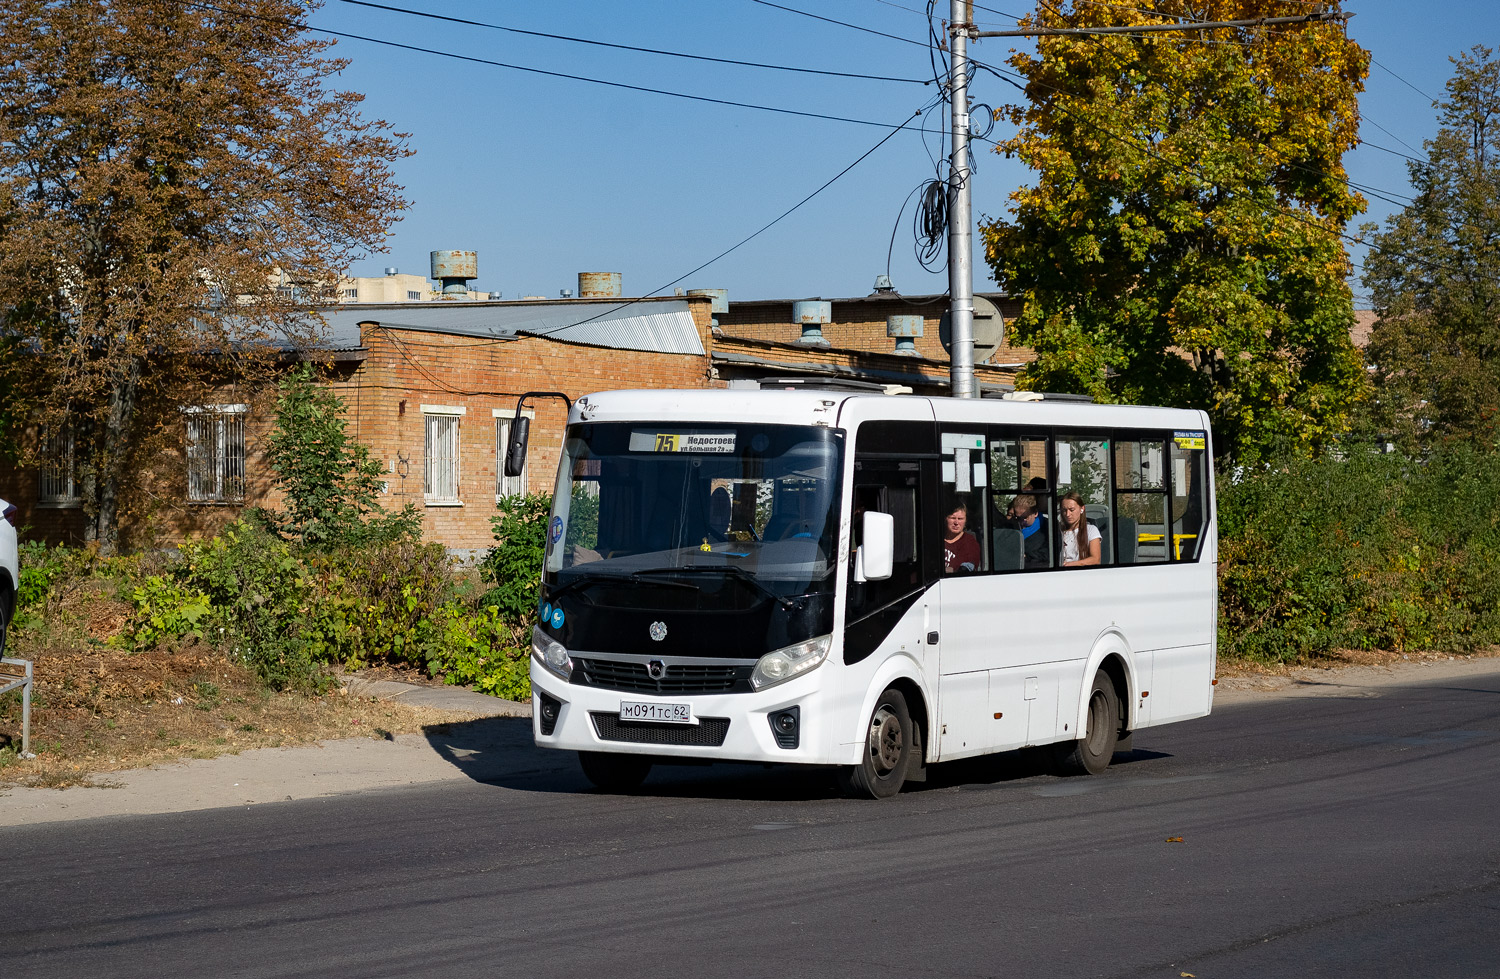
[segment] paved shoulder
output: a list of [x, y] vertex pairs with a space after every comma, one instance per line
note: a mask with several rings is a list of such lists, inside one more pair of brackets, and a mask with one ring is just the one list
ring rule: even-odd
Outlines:
[[[104, 775], [97, 786], [60, 789], [16, 787], [0, 790], [0, 827], [116, 816], [161, 814], [289, 801], [471, 778], [482, 759], [487, 768], [515, 745], [531, 743], [530, 706], [453, 687], [428, 687], [392, 681], [368, 681], [350, 677], [345, 680], [352, 694], [391, 700], [453, 712], [453, 721], [422, 734], [397, 735], [387, 739], [353, 738], [295, 747], [258, 749], [237, 754]], [[451, 735], [458, 728], [465, 733], [458, 739]]]
[[1215, 696], [1215, 707], [1263, 700], [1291, 697], [1378, 697], [1383, 688], [1445, 682], [1466, 677], [1500, 674], [1500, 657], [1484, 656], [1403, 661], [1389, 665], [1293, 669], [1284, 674], [1264, 675], [1252, 674], [1221, 678]]

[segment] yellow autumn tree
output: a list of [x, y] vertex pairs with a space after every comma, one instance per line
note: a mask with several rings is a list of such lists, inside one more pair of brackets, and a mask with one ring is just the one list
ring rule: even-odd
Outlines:
[[[1369, 56], [1334, 22], [1177, 32], [1042, 36], [1034, 53], [1014, 52], [1008, 63], [1025, 79], [1025, 101], [997, 112], [1019, 128], [997, 151], [1020, 159], [1036, 172], [1036, 182], [1011, 194], [1009, 216], [983, 225], [987, 258], [1000, 285], [1025, 300], [1014, 335], [1039, 355], [1021, 376], [1021, 387], [1092, 394], [1097, 400], [1202, 407], [1211, 411], [1226, 457], [1249, 463], [1290, 447], [1316, 446], [1343, 430], [1366, 385], [1361, 359], [1348, 338], [1353, 314], [1348, 259], [1340, 234], [1366, 202], [1347, 184], [1341, 156], [1357, 142], [1357, 95], [1362, 89]], [[1150, 10], [1080, 1], [1055, 5], [1043, 0], [1024, 25], [1060, 29], [1305, 15], [1306, 4], [1278, 0], [1166, 0]]]

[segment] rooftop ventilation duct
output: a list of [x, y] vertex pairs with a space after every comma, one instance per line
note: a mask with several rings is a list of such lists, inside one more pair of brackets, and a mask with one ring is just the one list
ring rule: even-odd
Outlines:
[[623, 296], [622, 274], [618, 272], [579, 272], [578, 277], [578, 298], [619, 298]]
[[804, 345], [827, 348], [831, 343], [822, 335], [822, 326], [831, 322], [831, 302], [818, 300], [798, 301], [793, 304], [793, 322], [801, 326], [801, 334], [797, 342]]
[[887, 336], [895, 340], [894, 353], [904, 356], [919, 356], [914, 340], [924, 335], [925, 317], [919, 314], [895, 314], [887, 317]]
[[468, 281], [477, 278], [477, 255], [475, 251], [446, 250], [430, 252], [432, 277], [440, 282], [441, 299], [465, 299], [468, 295]]

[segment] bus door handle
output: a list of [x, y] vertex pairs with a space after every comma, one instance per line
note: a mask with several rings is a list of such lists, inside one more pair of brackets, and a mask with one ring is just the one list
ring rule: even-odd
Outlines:
[[931, 632], [928, 632], [926, 638], [926, 643], [931, 646], [936, 646], [939, 642], [939, 633], [935, 631]]

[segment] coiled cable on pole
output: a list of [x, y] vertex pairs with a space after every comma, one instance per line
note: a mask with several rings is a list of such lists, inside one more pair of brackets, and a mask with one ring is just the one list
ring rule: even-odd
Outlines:
[[945, 267], [946, 261], [938, 261], [944, 255], [948, 225], [948, 210], [947, 187], [944, 181], [933, 179], [925, 182], [920, 189], [918, 202], [914, 212], [914, 230], [916, 259], [927, 272], [936, 272]]

